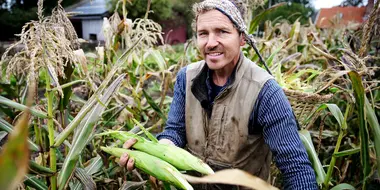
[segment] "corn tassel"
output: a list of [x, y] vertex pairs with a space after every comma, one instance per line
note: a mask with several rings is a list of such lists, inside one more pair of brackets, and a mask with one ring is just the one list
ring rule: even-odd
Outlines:
[[189, 190], [193, 190], [192, 186], [188, 183], [181, 173], [174, 167], [168, 163], [158, 158], [143, 152], [139, 151], [132, 150], [120, 148], [110, 147], [101, 147], [102, 150], [112, 155], [119, 157], [124, 153], [128, 153], [129, 157], [134, 159], [135, 163], [135, 167], [141, 170], [150, 175], [155, 177], [159, 180], [170, 183], [171, 184], [178, 188]]
[[214, 174], [214, 171], [205, 163], [200, 159], [194, 156], [185, 150], [181, 148], [175, 146], [153, 142], [132, 133], [124, 131], [108, 131], [99, 135], [109, 135], [114, 138], [121, 140], [123, 142], [133, 138], [137, 139], [137, 142], [132, 147], [136, 149], [154, 156], [159, 158], [171, 164], [175, 167], [180, 170], [193, 170], [203, 174], [209, 175], [210, 174]]

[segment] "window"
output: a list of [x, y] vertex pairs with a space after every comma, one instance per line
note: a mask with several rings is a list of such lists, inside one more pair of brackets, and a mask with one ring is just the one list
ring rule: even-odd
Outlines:
[[90, 33], [89, 35], [89, 39], [93, 41], [97, 41], [97, 35], [95, 34]]

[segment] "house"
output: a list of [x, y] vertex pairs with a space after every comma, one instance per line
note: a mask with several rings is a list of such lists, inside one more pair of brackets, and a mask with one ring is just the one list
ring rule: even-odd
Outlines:
[[163, 21], [162, 20], [159, 24], [162, 26], [162, 34], [165, 41], [165, 43], [173, 45], [176, 44], [181, 43], [185, 43], [187, 39], [187, 27], [185, 19], [183, 16], [176, 16], [176, 18]]
[[351, 7], [341, 7], [323, 8], [319, 11], [317, 16], [315, 20], [315, 23], [318, 28], [335, 28], [349, 25], [350, 24], [362, 24], [364, 21], [365, 16], [366, 12], [366, 7], [355, 7], [349, 6]]
[[354, 28], [358, 28], [363, 22], [367, 20], [369, 15], [373, 9], [375, 4], [377, 0], [368, 0], [368, 2], [366, 6], [358, 7], [341, 7], [323, 8], [319, 11], [315, 20], [315, 24], [317, 27], [325, 29], [334, 27], [335, 28], [345, 26], [356, 23], [356, 27], [355, 25]]
[[[79, 38], [96, 42], [97, 41], [104, 41], [104, 36], [102, 32], [103, 17], [109, 17], [111, 13], [107, 10], [107, 3], [110, 0], [83, 0], [78, 3], [66, 8], [65, 7], [65, 11], [75, 13], [70, 19], [77, 33]], [[165, 43], [172, 44], [182, 43], [186, 42], [187, 38], [187, 27], [184, 20], [184, 16], [179, 16], [175, 19], [159, 22], [162, 26], [163, 36], [165, 40]]]
[[82, 38], [86, 40], [95, 41], [104, 41], [104, 36], [102, 33], [103, 17], [108, 17], [110, 13], [107, 8], [107, 0], [83, 0], [78, 3], [64, 9], [66, 12], [70, 12], [74, 13], [74, 16], [70, 17], [70, 19], [77, 33], [79, 38]]

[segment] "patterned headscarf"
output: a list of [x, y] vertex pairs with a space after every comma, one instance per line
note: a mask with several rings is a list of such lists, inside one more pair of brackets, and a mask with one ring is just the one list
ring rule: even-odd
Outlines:
[[215, 9], [221, 12], [229, 18], [235, 26], [239, 32], [244, 33], [248, 33], [246, 32], [247, 28], [246, 25], [242, 16], [243, 13], [240, 12], [237, 6], [232, 2], [228, 0], [205, 0], [205, 1], [198, 3], [194, 4], [193, 9], [196, 15], [196, 17], [201, 13], [205, 11]]
[[254, 40], [253, 35], [248, 34], [247, 27], [242, 16], [243, 13], [240, 12], [238, 8], [234, 3], [229, 0], [204, 0], [203, 2], [197, 3], [194, 4], [193, 9], [194, 12], [196, 17], [197, 18], [199, 14], [203, 13], [205, 11], [216, 9], [228, 17], [232, 22], [235, 26], [237, 30], [243, 34], [246, 41], [255, 51], [259, 57], [259, 58], [264, 65], [267, 71], [271, 74], [271, 73], [264, 60], [257, 49], [256, 44], [255, 46], [256, 41]]

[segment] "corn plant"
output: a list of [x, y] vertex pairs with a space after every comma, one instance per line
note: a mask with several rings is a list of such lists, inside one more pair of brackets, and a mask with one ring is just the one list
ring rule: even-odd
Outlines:
[[[90, 52], [84, 52], [79, 45], [79, 40], [70, 22], [59, 2], [51, 17], [42, 15], [43, 1], [39, 0], [38, 20], [27, 23], [19, 35], [20, 39], [2, 56], [0, 78], [0, 138], [1, 144], [9, 134], [7, 145], [1, 145], [4, 152], [9, 152], [8, 144], [21, 147], [26, 154], [19, 154], [23, 162], [17, 166], [10, 164], [15, 174], [0, 177], [0, 181], [9, 182], [7, 188], [16, 187], [42, 189], [115, 189], [131, 187], [151, 187], [144, 172], [140, 170], [128, 172], [118, 166], [114, 157], [102, 151], [100, 147], [118, 144], [98, 135], [109, 130], [127, 131], [136, 135], [160, 132], [166, 121], [177, 71], [183, 66], [202, 59], [193, 39], [181, 46], [155, 45], [164, 42], [161, 35], [161, 26], [149, 18], [149, 4], [145, 17], [133, 21], [127, 17], [126, 0], [120, 0], [118, 4], [123, 10], [121, 16], [116, 12], [109, 18], [104, 20], [103, 32], [106, 38], [104, 46], [100, 46]], [[263, 37], [257, 37], [258, 49], [265, 59], [279, 84], [284, 88], [310, 93], [325, 94], [335, 93], [333, 99], [328, 103], [316, 108], [314, 113], [309, 113], [309, 120], [302, 124], [304, 128], [299, 134], [306, 148], [317, 177], [317, 181], [321, 188], [343, 189], [368, 188], [375, 180], [374, 173], [380, 172], [380, 129], [378, 120], [380, 96], [377, 78], [378, 55], [376, 38], [369, 38], [377, 35], [378, 1], [368, 21], [362, 30], [354, 31], [349, 27], [326, 30], [319, 29], [311, 22], [303, 26], [298, 20], [293, 23], [283, 20], [271, 22], [263, 20], [264, 15], [282, 5], [276, 5], [253, 18], [250, 23], [250, 33], [256, 32], [259, 25], [264, 22]], [[213, 175], [202, 178], [184, 177], [192, 183], [213, 183], [220, 182], [259, 188], [272, 188], [258, 179], [236, 170], [217, 172]], [[18, 121], [30, 126], [28, 138], [24, 127], [22, 140], [16, 143], [11, 136], [19, 129], [13, 127]], [[255, 62], [259, 58], [249, 46], [242, 48], [244, 54]], [[26, 106], [27, 95], [33, 82], [37, 85], [32, 94], [33, 103]], [[11, 49], [21, 44], [24, 48], [14, 55], [10, 55]], [[5, 159], [0, 158], [0, 165], [9, 160], [9, 154], [3, 153]], [[30, 113], [30, 120], [23, 119], [23, 113]], [[272, 185], [281, 186], [275, 181]], [[281, 177], [272, 175], [276, 180]], [[246, 1], [251, 3], [260, 1]]]

